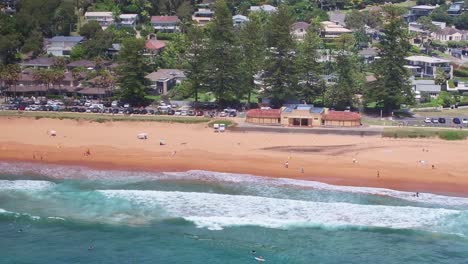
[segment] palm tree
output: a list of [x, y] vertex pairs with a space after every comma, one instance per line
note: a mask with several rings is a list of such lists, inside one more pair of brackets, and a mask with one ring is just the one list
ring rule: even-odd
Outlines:
[[6, 64], [4, 76], [7, 84], [10, 90], [12, 84], [14, 84], [15, 88], [14, 96], [16, 97], [16, 85], [19, 80], [20, 80], [21, 74], [21, 69], [19, 65], [15, 64], [8, 64], [7, 66]]

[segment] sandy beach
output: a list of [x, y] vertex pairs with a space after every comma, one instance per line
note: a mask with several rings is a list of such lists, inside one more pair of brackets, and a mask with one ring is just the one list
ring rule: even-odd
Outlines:
[[[452, 195], [468, 196], [468, 181], [467, 166], [468, 141], [449, 142], [436, 139], [394, 139], [375, 137], [299, 134], [282, 134], [258, 132], [235, 132], [215, 133], [204, 124], [178, 124], [143, 122], [121, 122], [91, 123], [87, 121], [17, 118], [2, 117], [0, 121], [1, 126], [0, 141], [0, 160], [86, 166], [101, 169], [117, 169], [155, 171], [184, 171], [193, 169], [258, 175], [319, 181], [339, 185], [381, 187], [407, 191], [440, 193]], [[137, 140], [137, 134], [142, 132], [148, 133], [149, 138], [145, 140]], [[50, 130], [57, 130], [57, 136], [51, 137], [46, 133]], [[164, 141], [167, 145], [160, 145], [160, 140]], [[88, 149], [91, 155], [85, 155]]]

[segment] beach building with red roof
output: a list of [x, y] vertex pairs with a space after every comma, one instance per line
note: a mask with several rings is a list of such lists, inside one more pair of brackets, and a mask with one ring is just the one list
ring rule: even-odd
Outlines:
[[253, 109], [246, 112], [246, 122], [258, 124], [270, 124], [268, 125], [276, 124], [280, 124], [281, 118], [281, 110], [279, 109]]
[[322, 117], [324, 125], [326, 126], [343, 127], [353, 127], [360, 126], [361, 124], [361, 116], [359, 113], [344, 111], [327, 111]]
[[346, 111], [330, 111], [329, 109], [305, 104], [297, 104], [293, 105], [286, 105], [280, 109], [253, 109], [246, 112], [246, 122], [256, 124], [275, 125], [279, 125], [293, 127], [354, 127], [361, 126], [361, 115], [358, 113]]

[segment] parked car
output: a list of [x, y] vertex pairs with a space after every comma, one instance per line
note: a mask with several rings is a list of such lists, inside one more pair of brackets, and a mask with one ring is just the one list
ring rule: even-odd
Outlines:
[[168, 115], [175, 115], [175, 111], [172, 109], [168, 109], [167, 112]]
[[432, 118], [431, 120], [433, 124], [438, 124], [439, 122], [440, 121], [436, 118]]
[[196, 111], [196, 116], [204, 116], [204, 112], [200, 110], [201, 111]]
[[461, 124], [461, 122], [460, 118], [456, 118], [458, 117], [454, 118], [453, 119], [452, 121], [453, 123], [459, 125], [457, 124]]
[[467, 125], [468, 123], [468, 118], [463, 118], [462, 121], [463, 124]]
[[425, 118], [424, 123], [431, 123], [432, 122], [431, 118]]
[[222, 112], [218, 115], [221, 117], [227, 117], [228, 114], [226, 112]]
[[181, 115], [182, 111], [180, 110], [176, 110], [174, 114], [174, 115], [179, 116]]
[[192, 110], [190, 110], [187, 112], [188, 116], [195, 116], [196, 114], [196, 112]]
[[439, 123], [444, 124], [446, 123], [446, 119], [444, 118], [439, 118], [438, 121]]
[[118, 101], [112, 101], [111, 106], [112, 107], [114, 108], [118, 106]]
[[185, 110], [182, 110], [180, 115], [183, 116], [187, 116], [188, 114], [189, 113]]

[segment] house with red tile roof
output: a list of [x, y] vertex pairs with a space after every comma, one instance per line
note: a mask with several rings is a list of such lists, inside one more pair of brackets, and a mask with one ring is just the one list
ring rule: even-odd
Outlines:
[[361, 115], [358, 113], [346, 111], [327, 111], [322, 117], [323, 123], [325, 126], [342, 127], [353, 127], [360, 126], [361, 124]]
[[156, 35], [154, 34], [150, 34], [147, 39], [145, 45], [144, 55], [147, 56], [148, 56], [154, 59], [155, 57], [163, 51], [166, 46], [166, 43], [167, 42], [156, 39]]
[[179, 16], [152, 16], [151, 19], [151, 23], [154, 28], [157, 32], [172, 33], [178, 32], [179, 30], [179, 25], [180, 21], [178, 17]]
[[250, 123], [261, 124], [266, 124], [271, 125], [276, 124], [280, 124], [281, 118], [281, 110], [279, 109], [252, 109], [246, 112], [246, 122]]

